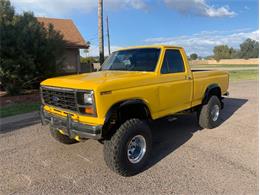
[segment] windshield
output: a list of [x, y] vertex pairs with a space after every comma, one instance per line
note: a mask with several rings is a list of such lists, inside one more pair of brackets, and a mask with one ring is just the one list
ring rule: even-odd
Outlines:
[[160, 49], [152, 48], [146, 48], [142, 49], [133, 49], [117, 51], [112, 53], [105, 61], [102, 66], [102, 70], [112, 70], [131, 71], [147, 71], [151, 72], [155, 70], [156, 66], [160, 53]]

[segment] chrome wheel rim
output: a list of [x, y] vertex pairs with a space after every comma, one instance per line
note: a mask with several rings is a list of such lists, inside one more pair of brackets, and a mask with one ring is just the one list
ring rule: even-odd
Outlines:
[[130, 162], [135, 164], [136, 163], [140, 162], [144, 156], [146, 151], [146, 143], [145, 138], [141, 135], [135, 135], [130, 141], [127, 148], [127, 153], [128, 159]]
[[216, 122], [217, 121], [219, 117], [220, 109], [218, 105], [214, 105], [211, 111], [211, 116], [213, 121]]

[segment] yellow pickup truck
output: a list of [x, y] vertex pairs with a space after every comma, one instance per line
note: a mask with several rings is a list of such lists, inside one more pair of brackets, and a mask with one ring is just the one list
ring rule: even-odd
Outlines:
[[139, 173], [145, 166], [151, 153], [152, 145], [152, 138], [151, 131], [149, 126], [153, 120], [183, 112], [197, 112], [199, 125], [203, 128], [213, 128], [219, 125], [219, 116], [224, 105], [222, 102], [223, 96], [228, 94], [229, 76], [226, 71], [211, 71], [205, 70], [191, 71], [184, 49], [180, 47], [160, 45], [156, 46], [145, 46], [126, 48], [112, 53], [106, 60], [99, 71], [90, 73], [52, 78], [46, 80], [41, 83], [41, 96], [42, 100], [41, 117], [43, 125], [50, 124], [50, 130], [53, 137], [62, 143], [70, 144], [91, 138], [98, 140], [104, 144], [104, 159], [109, 168], [121, 175], [128, 176]]

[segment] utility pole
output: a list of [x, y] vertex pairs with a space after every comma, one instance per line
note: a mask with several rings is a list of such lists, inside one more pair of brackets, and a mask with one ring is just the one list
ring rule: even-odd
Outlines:
[[104, 45], [103, 28], [103, 0], [98, 0], [98, 31], [99, 47], [99, 51], [100, 65], [102, 65], [104, 61]]
[[107, 29], [107, 34], [108, 48], [108, 53], [110, 56], [111, 51], [110, 53], [110, 40], [109, 27], [109, 20], [107, 15], [106, 19]]

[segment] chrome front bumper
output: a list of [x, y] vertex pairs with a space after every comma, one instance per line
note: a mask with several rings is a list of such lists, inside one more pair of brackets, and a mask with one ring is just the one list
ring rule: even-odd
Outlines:
[[80, 139], [88, 139], [88, 138], [97, 140], [102, 138], [102, 125], [94, 126], [81, 123], [77, 122], [72, 119], [70, 114], [67, 115], [67, 117], [62, 117], [48, 112], [43, 109], [43, 106], [41, 106], [41, 113], [40, 111], [42, 125], [46, 125], [49, 124], [58, 131], [61, 130], [67, 135], [72, 138], [74, 138], [78, 135]]

